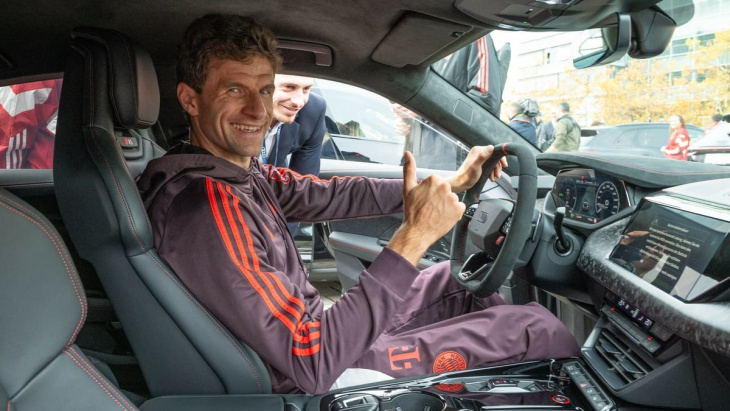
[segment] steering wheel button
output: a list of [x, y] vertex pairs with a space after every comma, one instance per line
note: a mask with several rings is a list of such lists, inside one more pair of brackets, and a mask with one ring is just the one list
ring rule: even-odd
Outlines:
[[477, 219], [480, 223], [484, 223], [487, 221], [488, 217], [488, 213], [483, 211], [480, 211], [480, 213]]

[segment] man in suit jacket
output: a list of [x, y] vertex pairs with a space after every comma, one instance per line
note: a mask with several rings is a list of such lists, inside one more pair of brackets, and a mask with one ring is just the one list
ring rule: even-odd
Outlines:
[[[326, 131], [325, 120], [326, 103], [320, 96], [309, 94], [313, 83], [313, 78], [288, 75], [277, 74], [275, 80], [275, 89], [273, 98], [274, 106], [274, 114], [271, 126], [262, 148], [262, 161], [265, 157], [265, 163], [288, 168], [302, 175], [312, 174], [318, 176], [320, 168], [320, 157], [323, 139]], [[286, 157], [291, 154], [288, 164]]]

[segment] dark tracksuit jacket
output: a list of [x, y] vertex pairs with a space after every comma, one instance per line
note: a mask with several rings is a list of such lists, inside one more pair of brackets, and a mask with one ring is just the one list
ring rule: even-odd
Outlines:
[[[257, 352], [268, 368], [274, 393], [325, 393], [346, 368], [365, 368], [377, 370], [394, 377], [451, 370], [475, 366], [576, 353], [577, 347], [568, 333], [557, 330], [560, 322], [539, 306], [508, 307], [496, 296], [476, 300], [450, 279], [447, 263], [421, 271], [387, 247], [359, 277], [359, 282], [326, 312], [315, 288], [307, 280], [306, 271], [285, 223], [289, 221], [317, 221], [391, 214], [402, 210], [402, 180], [384, 180], [361, 178], [335, 178], [325, 181], [251, 160], [251, 166], [245, 170], [200, 148], [184, 144], [171, 149], [164, 157], [151, 161], [137, 183], [152, 224], [156, 248], [192, 293], [241, 340]], [[550, 351], [555, 345], [569, 350]], [[528, 341], [539, 342], [531, 350]], [[501, 335], [486, 342], [488, 335]]]
[[193, 146], [185, 145], [171, 149], [166, 155], [149, 163], [138, 184], [152, 224], [157, 250], [195, 296], [240, 338], [259, 354], [270, 370], [274, 392], [292, 392], [298, 388], [306, 392], [325, 392], [340, 374], [364, 352], [382, 332], [419, 270], [395, 253], [384, 253], [360, 277], [360, 285], [335, 306], [325, 312], [316, 290], [307, 280], [306, 271], [286, 226], [285, 214], [292, 221], [314, 221], [372, 216], [394, 213], [402, 210], [402, 181], [372, 181], [359, 178], [337, 178], [327, 182], [310, 178], [303, 178], [289, 170], [261, 164], [254, 158], [250, 169], [244, 169]]

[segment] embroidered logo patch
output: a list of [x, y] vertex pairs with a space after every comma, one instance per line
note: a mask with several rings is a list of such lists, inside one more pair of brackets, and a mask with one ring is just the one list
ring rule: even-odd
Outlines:
[[446, 372], [466, 369], [466, 362], [463, 356], [457, 352], [451, 351], [447, 351], [438, 355], [434, 362], [433, 369], [433, 373], [441, 373]]
[[[438, 355], [435, 360], [433, 366], [433, 373], [440, 373], [461, 370], [465, 370], [467, 365], [463, 356], [457, 352], [451, 351], [447, 351]], [[447, 392], [458, 392], [464, 389], [463, 384], [438, 384], [433, 387]]]

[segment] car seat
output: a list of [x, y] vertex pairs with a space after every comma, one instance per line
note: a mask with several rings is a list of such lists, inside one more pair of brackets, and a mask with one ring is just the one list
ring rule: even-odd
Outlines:
[[91, 362], [74, 343], [86, 317], [87, 303], [80, 280], [63, 241], [51, 223], [35, 209], [4, 189], [0, 189], [0, 224], [3, 228], [3, 234], [0, 238], [0, 260], [4, 263], [0, 278], [0, 406], [8, 410], [133, 410], [137, 409]]
[[258, 356], [232, 334], [198, 302], [156, 252], [150, 224], [132, 176], [160, 151], [148, 140], [126, 140], [140, 135], [157, 121], [160, 97], [154, 65], [149, 55], [121, 33], [106, 29], [78, 28], [72, 32], [71, 51], [68, 59], [59, 111], [54, 162], [54, 181], [60, 211], [71, 238], [80, 256], [92, 264], [120, 320], [152, 396], [179, 394], [242, 394], [271, 392], [270, 376]]

